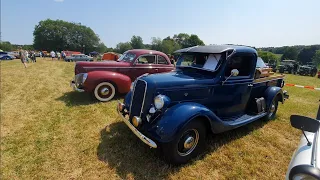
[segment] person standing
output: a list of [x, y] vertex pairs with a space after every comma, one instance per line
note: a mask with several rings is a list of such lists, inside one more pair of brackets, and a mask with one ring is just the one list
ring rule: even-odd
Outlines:
[[58, 51], [57, 53], [57, 57], [59, 61], [61, 56], [61, 55]]
[[21, 47], [19, 49], [19, 55], [22, 63], [23, 63], [25, 68], [27, 68], [26, 60], [25, 56], [25, 52], [23, 51]]
[[52, 58], [53, 61], [55, 57], [55, 52], [54, 51], [50, 51], [52, 52], [50, 53]]
[[170, 59], [171, 65], [172, 63], [175, 67], [175, 60], [173, 54], [172, 56], [171, 54]]

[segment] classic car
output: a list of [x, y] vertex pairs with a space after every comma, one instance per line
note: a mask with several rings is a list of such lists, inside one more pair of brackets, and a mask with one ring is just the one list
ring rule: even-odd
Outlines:
[[84, 54], [72, 54], [71, 56], [67, 56], [65, 59], [66, 62], [70, 62], [83, 61], [93, 61], [93, 57], [88, 56]]
[[312, 77], [313, 77], [317, 74], [317, 70], [318, 71], [316, 66], [312, 63], [308, 62], [310, 63], [308, 63], [305, 65], [299, 67], [298, 74], [301, 75], [308, 75]]
[[11, 60], [15, 59], [15, 57], [11, 55], [8, 54], [4, 55], [6, 54], [2, 54], [1, 56], [0, 54], [0, 59], [3, 60]]
[[[294, 66], [296, 65], [297, 66], [297, 62], [294, 60], [283, 60], [282, 62], [281, 60], [279, 67], [278, 66], [279, 72], [280, 73], [282, 73], [287, 72], [291, 74], [294, 74], [295, 72]], [[296, 68], [296, 69], [297, 70], [299, 68]]]
[[127, 51], [116, 61], [92, 62], [77, 62], [75, 68], [75, 75], [74, 79], [71, 83], [71, 86], [77, 91], [82, 92], [84, 91], [92, 93], [94, 97], [98, 100], [103, 102], [110, 101], [114, 97], [116, 93], [123, 94], [129, 92], [131, 83], [138, 77], [146, 73], [150, 74], [157, 73], [172, 71], [174, 67], [170, 62], [169, 58], [164, 53], [157, 51], [149, 50], [137, 49]]
[[244, 125], [262, 118], [266, 120], [274, 119], [278, 108], [278, 102], [283, 102], [288, 97], [288, 93], [282, 90], [284, 83], [284, 75], [275, 75], [267, 77], [254, 79], [256, 70], [257, 52], [252, 48], [244, 46], [220, 45], [211, 45], [209, 46], [197, 46], [179, 50], [175, 52], [182, 54], [178, 58], [176, 65], [176, 70], [171, 72], [149, 75], [144, 75], [136, 79], [132, 85], [130, 91], [126, 96], [123, 103], [119, 102], [117, 106], [118, 113], [125, 123], [140, 140], [153, 148], [160, 148], [164, 155], [165, 160], [170, 163], [177, 164], [185, 163], [200, 153], [204, 148], [205, 142], [205, 138], [208, 132], [215, 134], [224, 132]]
[[316, 180], [320, 180], [320, 153], [319, 149], [320, 145], [320, 104], [319, 107], [318, 112], [315, 119], [303, 116], [296, 115], [292, 115], [290, 118], [291, 124], [293, 127], [298, 129], [302, 131], [301, 139], [298, 147], [294, 153], [288, 168], [286, 176], [286, 179], [291, 180], [301, 179]]

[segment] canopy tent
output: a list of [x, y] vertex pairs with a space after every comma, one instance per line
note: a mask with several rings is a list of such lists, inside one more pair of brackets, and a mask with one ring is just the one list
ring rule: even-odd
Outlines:
[[107, 52], [109, 53], [104, 53], [101, 59], [102, 60], [110, 60], [117, 61], [115, 60], [119, 59], [120, 56], [116, 53], [112, 52]]

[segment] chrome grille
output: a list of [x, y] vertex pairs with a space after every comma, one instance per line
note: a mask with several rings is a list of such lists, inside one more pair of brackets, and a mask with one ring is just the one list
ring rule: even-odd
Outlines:
[[130, 111], [130, 119], [134, 116], [141, 116], [144, 104], [144, 101], [147, 88], [147, 84], [145, 81], [141, 80], [137, 80], [135, 84], [132, 98], [131, 102]]

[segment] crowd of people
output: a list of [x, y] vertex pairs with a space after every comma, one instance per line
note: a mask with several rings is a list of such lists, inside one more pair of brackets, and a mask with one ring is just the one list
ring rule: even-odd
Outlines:
[[[36, 61], [37, 56], [42, 58], [47, 56], [44, 52], [40, 51], [39, 52], [24, 50], [20, 47], [19, 48], [19, 55], [22, 63], [24, 64], [25, 68], [27, 68], [27, 63], [31, 63], [29, 62], [35, 63]], [[51, 51], [50, 53], [50, 57], [51, 57], [53, 61], [56, 57], [57, 59], [58, 60], [63, 59], [63, 61], [66, 57], [65, 51], [64, 53], [63, 50], [60, 54], [60, 52]], [[37, 53], [39, 54], [36, 54]]]

